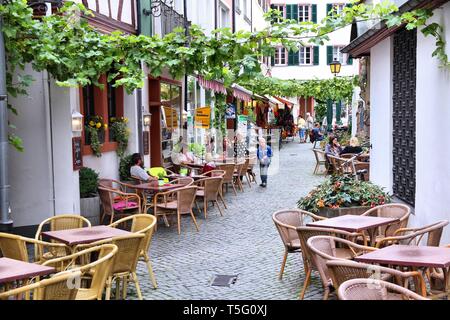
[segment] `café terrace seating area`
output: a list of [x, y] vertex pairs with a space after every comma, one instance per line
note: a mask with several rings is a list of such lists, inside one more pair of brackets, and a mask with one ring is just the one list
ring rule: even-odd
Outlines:
[[[195, 225], [197, 231], [201, 231], [197, 220], [200, 215], [206, 224], [209, 219], [218, 219], [227, 214], [227, 197], [234, 197], [257, 182], [253, 168], [256, 163], [256, 157], [240, 158], [226, 158], [215, 161], [215, 167], [204, 170], [205, 163], [187, 164], [171, 170], [163, 168], [150, 168], [148, 173], [156, 175], [160, 180], [146, 183], [134, 177], [134, 183], [126, 183], [112, 179], [99, 179], [98, 189], [101, 205], [100, 225], [93, 226], [89, 220], [79, 215], [63, 214], [52, 217], [41, 222], [33, 239], [7, 233], [0, 233], [0, 300], [95, 300], [126, 299], [129, 285], [133, 285], [138, 298], [142, 300], [142, 295], [136, 269], [139, 262], [146, 263], [148, 274], [146, 281], [150, 281], [154, 289], [158, 289], [157, 278], [153, 271], [151, 259], [151, 243], [153, 234], [161, 227], [171, 228], [180, 235], [184, 224], [191, 222]], [[208, 211], [213, 206], [217, 207], [221, 216], [210, 216]], [[191, 219], [182, 219], [186, 215]]]
[[441, 244], [441, 236], [449, 221], [445, 220], [424, 226], [412, 228], [407, 225], [411, 213], [408, 206], [401, 204], [385, 204], [370, 209], [360, 215], [344, 215], [331, 218], [322, 217], [300, 209], [291, 209], [276, 211], [272, 217], [285, 248], [279, 273], [279, 279], [283, 277], [286, 261], [292, 254], [301, 255], [304, 267], [304, 282], [299, 285], [298, 297], [302, 300], [310, 286], [311, 278], [321, 279], [324, 300], [332, 299], [347, 300], [415, 300], [448, 299], [450, 295], [450, 245]]

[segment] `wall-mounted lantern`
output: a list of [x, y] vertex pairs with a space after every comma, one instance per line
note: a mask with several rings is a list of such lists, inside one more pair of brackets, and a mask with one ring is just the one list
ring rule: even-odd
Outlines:
[[144, 112], [143, 115], [143, 125], [146, 127], [150, 127], [151, 125], [151, 117], [152, 117], [151, 113], [147, 112]]
[[72, 131], [75, 133], [81, 133], [83, 128], [83, 115], [77, 111], [74, 110], [72, 113]]

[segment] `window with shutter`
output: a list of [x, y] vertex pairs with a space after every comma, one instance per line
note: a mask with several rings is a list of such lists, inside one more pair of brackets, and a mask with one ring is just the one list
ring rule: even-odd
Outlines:
[[311, 18], [311, 5], [298, 5], [298, 21], [301, 22], [305, 22], [313, 20]]
[[328, 3], [326, 6], [326, 15], [329, 15], [332, 9], [333, 5], [334, 4]]
[[320, 56], [319, 55], [319, 51], [320, 47], [319, 46], [315, 46], [313, 50], [314, 51], [313, 54], [313, 65], [319, 65], [319, 60]]
[[327, 64], [330, 65], [333, 61], [333, 46], [327, 46]]
[[299, 51], [299, 64], [302, 65], [312, 65], [313, 63], [313, 51], [312, 47], [301, 47]]
[[293, 19], [292, 15], [293, 5], [286, 5], [286, 19]]
[[313, 23], [317, 23], [317, 5], [315, 4], [314, 3], [311, 7], [312, 15], [311, 13], [311, 18]]

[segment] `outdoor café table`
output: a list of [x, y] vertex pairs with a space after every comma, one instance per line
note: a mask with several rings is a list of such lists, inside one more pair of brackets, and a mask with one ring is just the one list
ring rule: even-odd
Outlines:
[[53, 267], [44, 266], [32, 263], [30, 263], [3, 257], [4, 258], [0, 258], [0, 284], [7, 284], [19, 280], [29, 279], [38, 276], [43, 276], [48, 275], [56, 271]]
[[351, 232], [359, 232], [367, 230], [369, 237], [369, 242], [371, 246], [375, 246], [377, 228], [380, 226], [390, 224], [399, 221], [399, 218], [394, 218], [374, 217], [370, 216], [348, 215], [343, 215], [336, 217], [327, 219], [309, 223], [306, 224], [307, 226], [337, 229], [346, 231]]
[[195, 180], [201, 179], [206, 177], [202, 175], [195, 175], [197, 174], [191, 175], [183, 175], [185, 176], [178, 174], [172, 174], [167, 176], [170, 179], [175, 179], [187, 177], [193, 178]]
[[132, 188], [142, 191], [145, 191], [153, 193], [163, 192], [171, 190], [180, 187], [180, 185], [167, 183], [163, 185], [160, 186], [157, 182], [149, 182], [151, 183], [146, 183], [134, 185], [133, 184]]
[[130, 232], [116, 228], [100, 225], [101, 226], [88, 227], [82, 228], [42, 232], [43, 236], [56, 240], [65, 244], [69, 246], [74, 246], [80, 244], [84, 244], [91, 243], [97, 241], [119, 236], [123, 236], [131, 234]]
[[448, 293], [448, 288], [450, 265], [450, 248], [443, 247], [425, 246], [392, 245], [391, 245], [375, 251], [355, 257], [354, 260], [360, 262], [387, 265], [393, 265], [406, 267], [410, 267], [415, 269], [442, 268], [444, 275], [444, 282], [446, 285], [446, 290]]

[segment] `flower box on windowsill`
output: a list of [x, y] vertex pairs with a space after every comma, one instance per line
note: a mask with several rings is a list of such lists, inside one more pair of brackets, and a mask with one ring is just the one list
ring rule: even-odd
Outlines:
[[360, 215], [370, 209], [370, 207], [366, 206], [354, 206], [356, 207], [352, 207], [330, 208], [320, 208], [317, 214], [317, 215], [329, 218], [331, 218], [344, 215]]
[[[99, 141], [101, 144], [105, 143], [105, 130], [102, 129], [97, 131], [98, 133]], [[90, 135], [87, 131], [86, 134], [86, 145], [90, 145], [91, 144], [91, 140]]]

